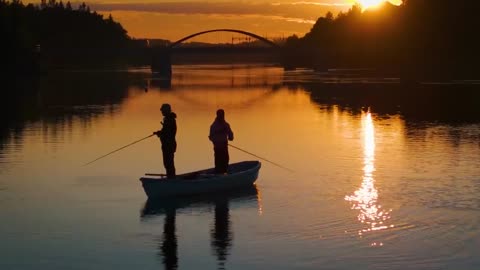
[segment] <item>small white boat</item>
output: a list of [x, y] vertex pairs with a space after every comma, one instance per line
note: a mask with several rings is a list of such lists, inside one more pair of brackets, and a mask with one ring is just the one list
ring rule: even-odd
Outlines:
[[179, 175], [174, 179], [167, 179], [164, 175], [156, 174], [148, 174], [140, 179], [145, 192], [149, 199], [173, 196], [177, 196], [197, 194], [229, 190], [253, 185], [258, 176], [261, 165], [260, 161], [242, 161], [244, 162], [234, 163], [229, 165], [227, 174], [214, 174], [214, 169], [212, 168]]

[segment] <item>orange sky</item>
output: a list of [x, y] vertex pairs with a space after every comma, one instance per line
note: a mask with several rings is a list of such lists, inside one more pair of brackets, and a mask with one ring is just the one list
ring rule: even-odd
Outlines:
[[[165, 0], [99, 0], [97, 1], [85, 1], [92, 9], [107, 16], [111, 14], [115, 20], [120, 22], [128, 32], [129, 36], [136, 38], [156, 38], [172, 40], [177, 40], [190, 34], [206, 30], [222, 28], [231, 28], [248, 31], [270, 39], [290, 36], [294, 34], [302, 36], [309, 31], [317, 19], [330, 11], [336, 14], [341, 11], [347, 11], [356, 0], [320, 0], [316, 1], [278, 0], [257, 1], [249, 0]], [[229, 42], [232, 38], [232, 33], [213, 33], [206, 35], [202, 35], [191, 41], [222, 42]], [[402, 0], [390, 0], [395, 5]], [[39, 0], [25, 2], [39, 3]], [[72, 1], [74, 7], [78, 5]], [[357, 0], [361, 1], [373, 1], [371, 0]]]

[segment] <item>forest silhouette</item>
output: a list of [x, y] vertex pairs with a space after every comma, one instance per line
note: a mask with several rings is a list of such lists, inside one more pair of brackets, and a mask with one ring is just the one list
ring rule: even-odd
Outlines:
[[4, 44], [0, 54], [4, 64], [0, 64], [2, 71], [24, 72], [29, 73], [35, 72], [41, 55], [42, 66], [52, 67], [98, 66], [103, 64], [122, 61], [121, 52], [130, 45], [132, 40], [127, 34], [126, 30], [110, 16], [106, 18], [90, 9], [85, 3], [80, 4], [77, 8], [73, 8], [70, 2], [65, 3], [52, 0], [43, 0], [37, 5], [31, 4], [25, 5], [20, 1], [11, 1], [0, 0], [0, 34]]
[[480, 9], [480, 1], [470, 0], [405, 0], [399, 7], [386, 2], [380, 8], [362, 11], [361, 6], [355, 5], [347, 12], [334, 16], [331, 12], [319, 18], [310, 31], [302, 38], [292, 36], [288, 38], [284, 51], [284, 63], [293, 66], [306, 66], [321, 70], [332, 68], [371, 68], [388, 73], [396, 74], [408, 79], [442, 77], [440, 78], [478, 77], [479, 73], [478, 65], [480, 58], [477, 51], [480, 46], [480, 42], [477, 35], [480, 24], [477, 16]]

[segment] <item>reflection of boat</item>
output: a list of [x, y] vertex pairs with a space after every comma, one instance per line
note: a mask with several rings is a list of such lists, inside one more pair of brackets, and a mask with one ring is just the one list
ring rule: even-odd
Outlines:
[[144, 218], [167, 214], [173, 210], [174, 211], [189, 208], [189, 209], [198, 208], [203, 208], [210, 205], [214, 205], [219, 202], [228, 201], [234, 201], [238, 200], [244, 202], [252, 201], [253, 202], [257, 201], [258, 191], [256, 185], [252, 185], [244, 187], [235, 190], [231, 190], [219, 193], [210, 193], [194, 195], [190, 196], [153, 199], [148, 199], [144, 207], [141, 212], [141, 217]]
[[178, 197], [152, 200], [148, 199], [141, 213], [142, 220], [147, 221], [149, 217], [164, 216], [163, 236], [158, 247], [160, 256], [165, 268], [170, 270], [177, 269], [179, 263], [176, 221], [177, 210], [201, 208], [214, 206], [214, 218], [210, 233], [211, 239], [210, 244], [214, 255], [217, 259], [217, 265], [219, 269], [225, 269], [225, 265], [233, 243], [233, 237], [232, 226], [230, 218], [230, 202], [246, 202], [247, 204], [258, 201], [258, 191], [255, 185], [251, 185], [240, 189], [217, 193], [213, 193], [184, 197]]
[[149, 199], [172, 196], [198, 194], [235, 189], [241, 187], [250, 186], [256, 181], [261, 165], [260, 161], [245, 161], [237, 163], [230, 164], [228, 170], [228, 174], [219, 175], [214, 173], [214, 168], [197, 171], [179, 175], [174, 179], [167, 179], [162, 175], [148, 175], [139, 179]]

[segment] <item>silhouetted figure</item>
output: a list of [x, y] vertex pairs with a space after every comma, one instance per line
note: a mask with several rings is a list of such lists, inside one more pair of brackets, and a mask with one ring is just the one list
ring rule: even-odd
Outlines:
[[163, 161], [164, 166], [166, 171], [167, 178], [175, 178], [176, 176], [175, 168], [174, 163], [174, 155], [177, 146], [175, 138], [177, 129], [176, 122], [176, 114], [171, 111], [171, 106], [168, 104], [162, 104], [160, 109], [164, 117], [161, 123], [163, 126], [161, 130], [154, 132], [160, 139], [162, 145]]
[[178, 268], [178, 260], [177, 251], [178, 247], [176, 233], [175, 223], [176, 213], [176, 209], [173, 207], [166, 210], [164, 225], [163, 240], [160, 249], [161, 254], [163, 258], [163, 262], [166, 270], [172, 270]]
[[227, 198], [219, 198], [215, 200], [215, 213], [214, 226], [211, 231], [211, 243], [212, 249], [217, 258], [218, 265], [219, 269], [225, 269], [225, 264], [227, 257], [229, 253], [229, 249], [232, 245], [233, 238], [230, 229], [229, 203]]
[[229, 124], [225, 120], [225, 114], [223, 109], [219, 109], [216, 113], [217, 117], [210, 127], [210, 131], [209, 138], [212, 142], [214, 146], [215, 169], [215, 173], [220, 174], [227, 173], [229, 160], [228, 145], [228, 140], [233, 141], [233, 133], [231, 129]]

